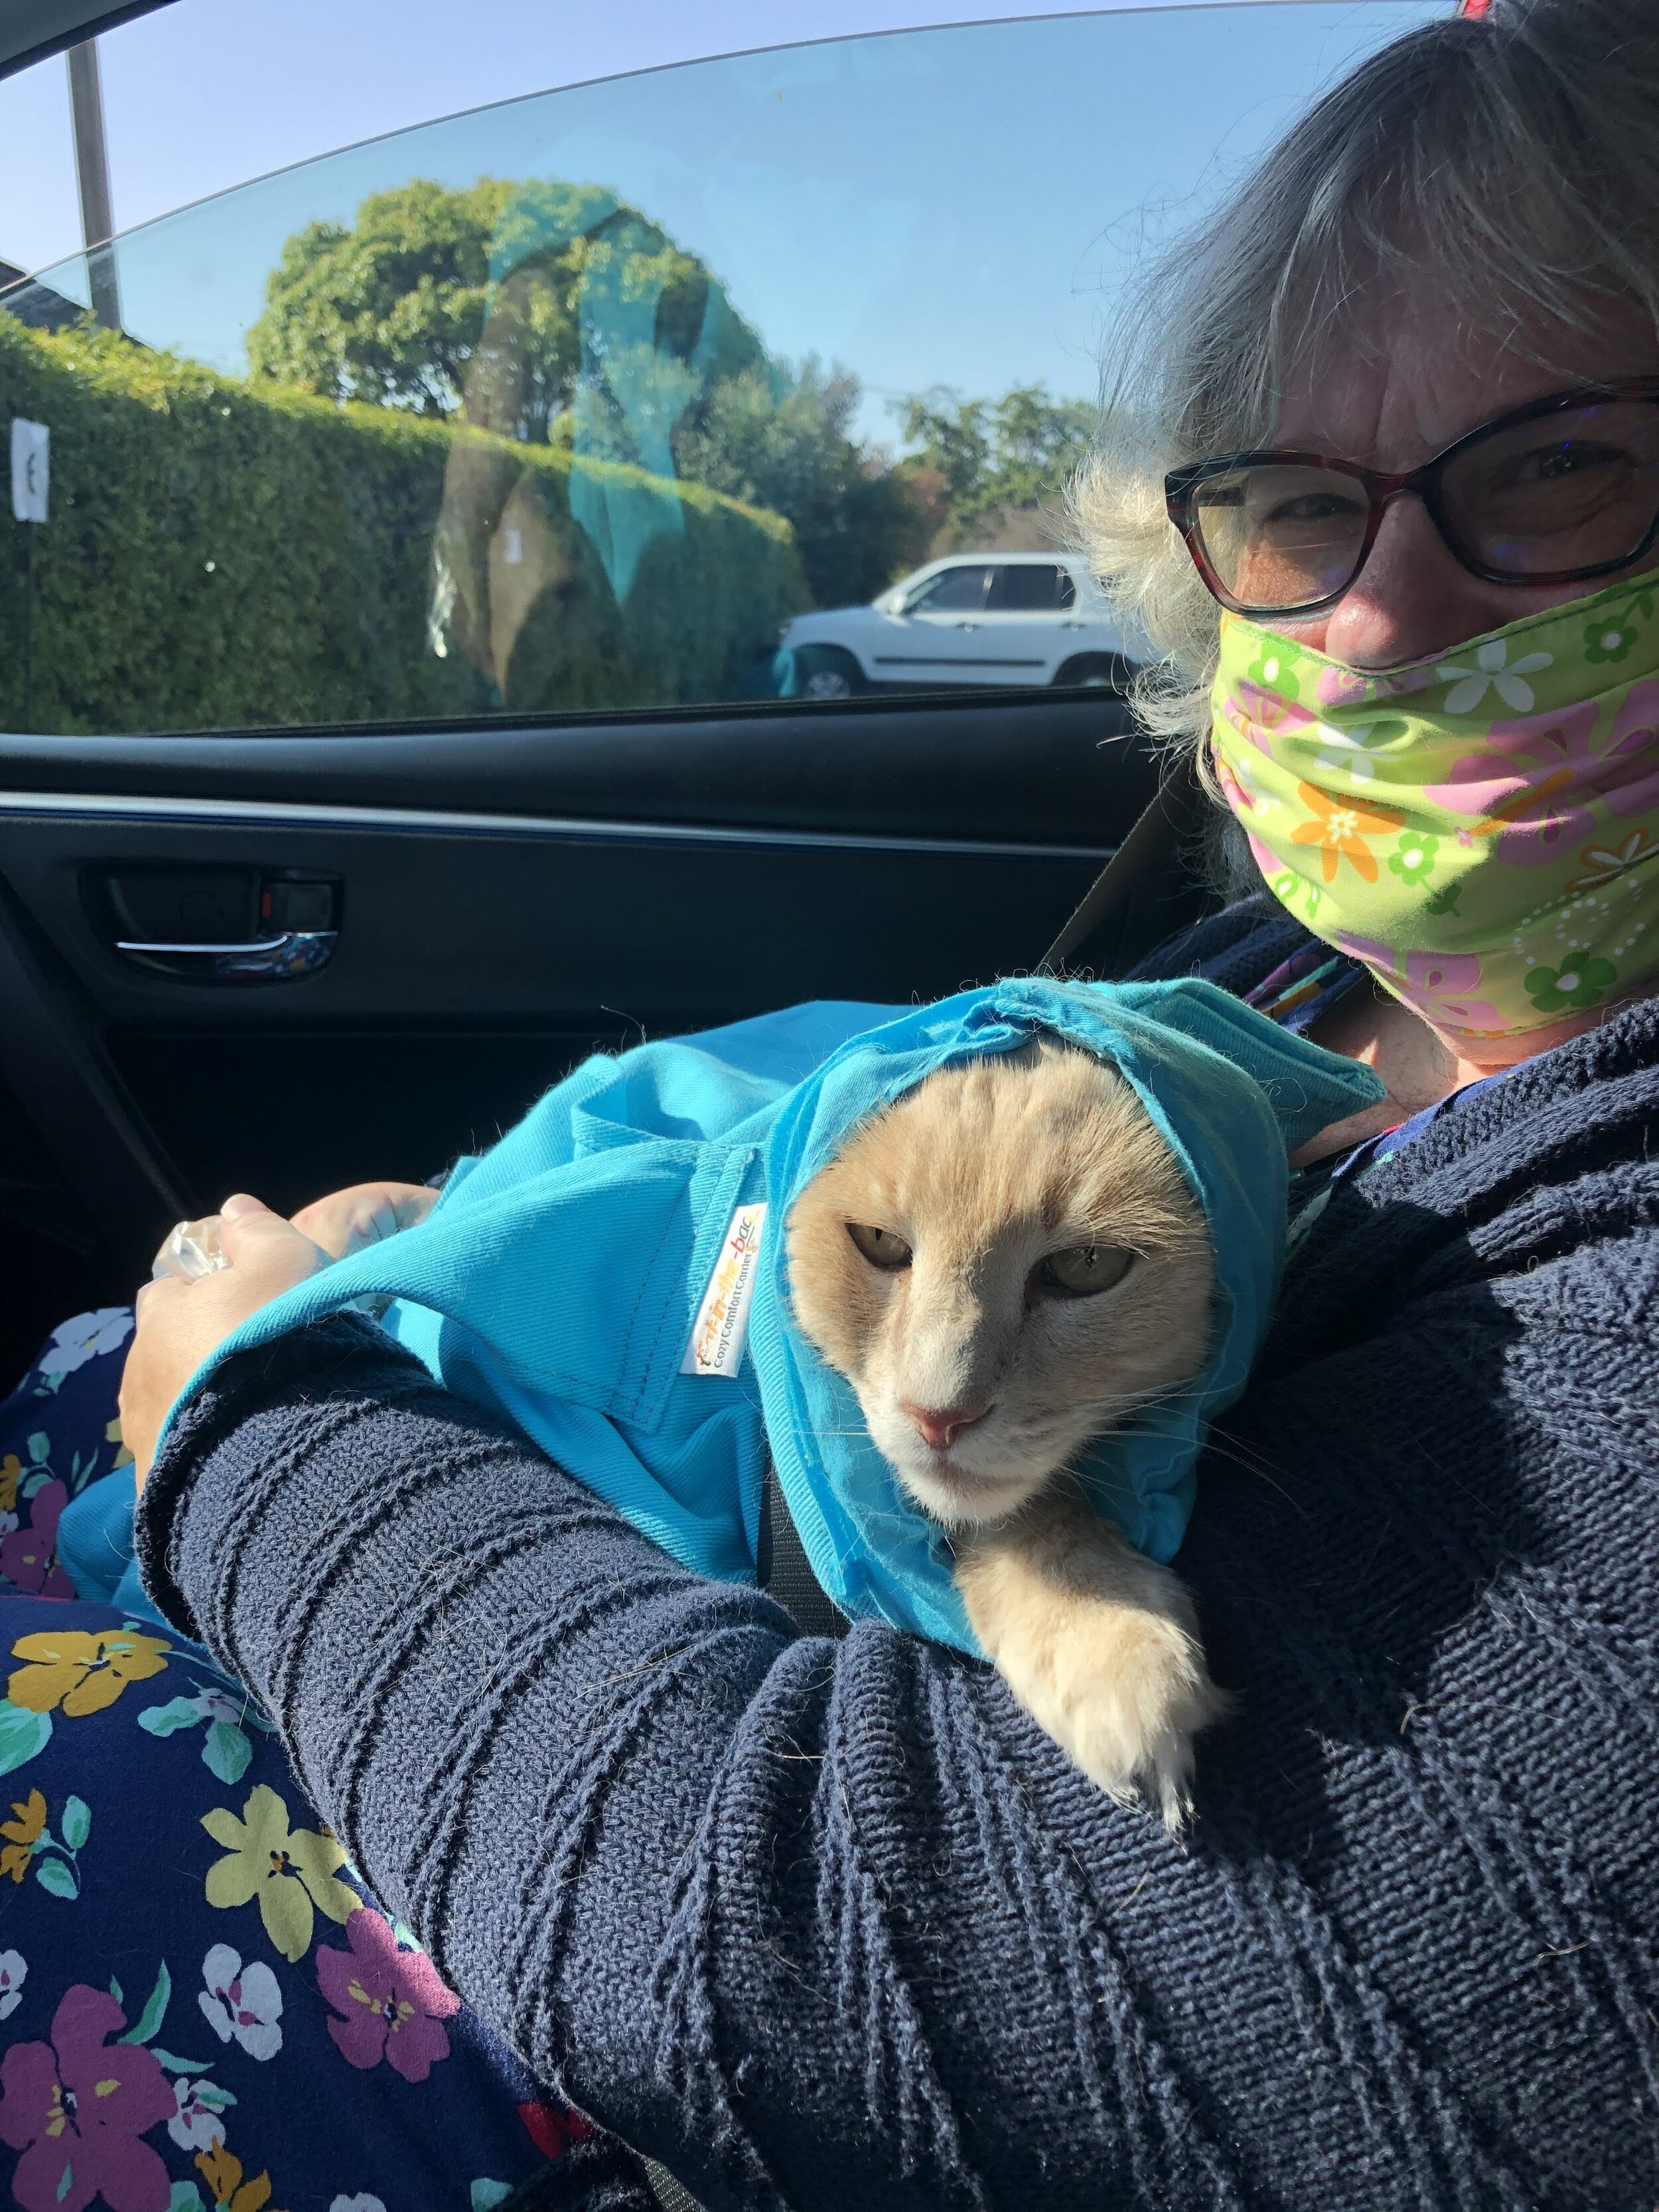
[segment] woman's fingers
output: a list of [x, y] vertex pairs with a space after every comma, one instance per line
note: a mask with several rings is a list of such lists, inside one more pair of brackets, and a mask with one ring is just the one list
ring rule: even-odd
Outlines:
[[418, 1224], [431, 1212], [439, 1194], [425, 1186], [379, 1181], [355, 1186], [315, 1201], [289, 1221], [246, 1192], [228, 1196], [217, 1214], [185, 1226], [226, 1263], [185, 1277], [174, 1261], [160, 1278], [143, 1286], [136, 1301], [137, 1326], [129, 1349], [120, 1395], [124, 1439], [132, 1449], [141, 1486], [152, 1462], [161, 1427], [180, 1391], [200, 1364], [253, 1312], [323, 1267]]
[[425, 1218], [437, 1201], [438, 1193], [426, 1186], [390, 1182], [374, 1182], [350, 1187], [309, 1204], [294, 1216], [292, 1224], [335, 1259], [342, 1258], [415, 1225]]
[[251, 1314], [329, 1263], [329, 1255], [278, 1214], [244, 1194], [227, 1200], [219, 1217], [221, 1243], [228, 1265], [190, 1281], [169, 1275], [144, 1285], [135, 1302], [137, 1326], [129, 1345], [119, 1397], [123, 1438], [133, 1453], [140, 1487], [150, 1469], [161, 1426], [172, 1405], [197, 1369]]

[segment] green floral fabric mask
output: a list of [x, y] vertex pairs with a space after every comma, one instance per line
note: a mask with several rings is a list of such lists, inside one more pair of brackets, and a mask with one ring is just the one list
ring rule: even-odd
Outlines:
[[1321, 938], [1364, 962], [1389, 990], [1449, 1034], [1471, 1040], [1516, 1035], [1618, 998], [1659, 969], [1659, 576], [1642, 577], [1518, 622], [1422, 664], [1375, 675], [1355, 671], [1230, 613], [1223, 618], [1211, 752], [1225, 795], [1273, 892]]

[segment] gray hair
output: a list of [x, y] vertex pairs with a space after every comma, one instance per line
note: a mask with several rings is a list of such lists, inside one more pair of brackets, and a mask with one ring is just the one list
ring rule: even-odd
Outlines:
[[1182, 462], [1261, 443], [1270, 434], [1287, 369], [1336, 335], [1363, 344], [1359, 315], [1379, 277], [1427, 267], [1458, 301], [1466, 327], [1509, 337], [1549, 366], [1532, 334], [1556, 325], [1580, 331], [1635, 307], [1659, 329], [1659, 35], [1655, 0], [1496, 0], [1484, 18], [1438, 20], [1406, 34], [1357, 66], [1297, 121], [1219, 211], [1182, 238], [1139, 283], [1105, 368], [1102, 439], [1070, 495], [1079, 537], [1115, 609], [1159, 656], [1139, 680], [1136, 701], [1150, 726], [1174, 741], [1194, 741], [1207, 726], [1219, 613], [1164, 514], [1163, 477]]

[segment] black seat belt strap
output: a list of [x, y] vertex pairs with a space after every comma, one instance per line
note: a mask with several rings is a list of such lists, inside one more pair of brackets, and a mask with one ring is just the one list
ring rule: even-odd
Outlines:
[[1036, 974], [1047, 977], [1060, 974], [1072, 957], [1136, 891], [1180, 868], [1180, 843], [1199, 817], [1204, 803], [1193, 756], [1188, 754], [1170, 771], [1038, 963]]
[[775, 1469], [769, 1456], [763, 1486], [757, 1570], [757, 1583], [788, 1612], [805, 1634], [839, 1638], [846, 1635], [851, 1623], [823, 1590], [812, 1569]]

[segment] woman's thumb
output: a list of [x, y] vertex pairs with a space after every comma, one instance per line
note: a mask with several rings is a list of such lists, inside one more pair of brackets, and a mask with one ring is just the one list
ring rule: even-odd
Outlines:
[[287, 1283], [301, 1280], [328, 1262], [328, 1255], [283, 1217], [248, 1194], [235, 1194], [224, 1201], [220, 1212], [220, 1244], [228, 1262], [239, 1270], [271, 1275]]

